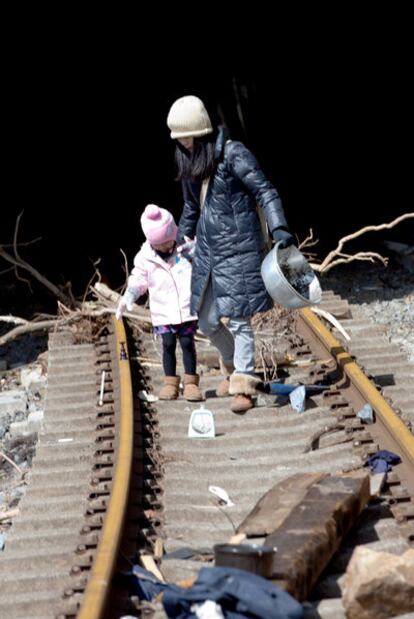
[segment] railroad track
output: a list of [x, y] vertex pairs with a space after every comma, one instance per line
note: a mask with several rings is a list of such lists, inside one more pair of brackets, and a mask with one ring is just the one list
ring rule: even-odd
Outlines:
[[[257, 406], [242, 417], [230, 413], [228, 401], [211, 397], [220, 378], [216, 371], [203, 367], [202, 388], [208, 395], [206, 406], [215, 414], [216, 439], [195, 441], [187, 438], [189, 415], [194, 406], [182, 399], [172, 402], [145, 403], [136, 398], [140, 389], [157, 392], [163, 379], [157, 342], [133, 326], [113, 321], [97, 327], [94, 342], [75, 346], [72, 334], [64, 333], [50, 337], [48, 383], [44, 428], [39, 440], [26, 495], [19, 504], [21, 514], [14, 521], [0, 565], [1, 596], [0, 615], [9, 619], [86, 618], [116, 617], [144, 612], [112, 576], [127, 567], [144, 551], [152, 554], [157, 539], [162, 539], [165, 553], [184, 547], [211, 549], [215, 543], [227, 541], [261, 496], [272, 486], [295, 473], [308, 471], [338, 473], [360, 469], [366, 457], [381, 448], [397, 452], [404, 461], [389, 475], [380, 500], [370, 503], [319, 579], [306, 605], [307, 616], [344, 617], [341, 600], [340, 580], [356, 544], [400, 554], [413, 545], [414, 535], [414, 437], [410, 431], [414, 423], [414, 396], [411, 391], [414, 369], [397, 349], [389, 344], [382, 329], [364, 320], [355, 308], [330, 292], [325, 292], [321, 307], [336, 314], [352, 339], [349, 343], [307, 309], [296, 313], [292, 352], [305, 364], [286, 367], [285, 383], [330, 382], [329, 390], [308, 400], [305, 413], [296, 413], [286, 400], [260, 393]], [[194, 578], [207, 557], [197, 559], [165, 559], [158, 562], [166, 581]], [[225, 488], [235, 507], [222, 509], [208, 492], [209, 484]], [[367, 401], [372, 403], [376, 416], [376, 424], [364, 426], [355, 414]], [[274, 331], [264, 326], [256, 334], [260, 346], [271, 346], [275, 339]], [[197, 343], [201, 361], [208, 358], [213, 350], [205, 340]]]

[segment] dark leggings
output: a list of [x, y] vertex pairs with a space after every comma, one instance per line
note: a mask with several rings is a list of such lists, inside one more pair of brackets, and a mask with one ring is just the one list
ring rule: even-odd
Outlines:
[[[176, 349], [177, 335], [171, 332], [162, 334], [163, 346], [163, 363], [164, 371], [166, 376], [176, 376]], [[194, 335], [184, 335], [182, 336], [178, 336], [182, 350], [183, 356], [183, 363], [186, 374], [192, 375], [196, 375], [196, 353], [194, 339]]]

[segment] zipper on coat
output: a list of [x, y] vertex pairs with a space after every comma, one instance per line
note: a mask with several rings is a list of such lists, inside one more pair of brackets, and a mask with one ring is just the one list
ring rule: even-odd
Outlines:
[[182, 315], [180, 304], [180, 298], [178, 288], [176, 282], [172, 273], [172, 266], [171, 268], [167, 261], [166, 263], [163, 259], [158, 260], [157, 258], [154, 262], [166, 270], [170, 275], [173, 281], [174, 285], [177, 295], [178, 302], [178, 306], [180, 317], [180, 323], [183, 324]]
[[182, 315], [180, 303], [180, 298], [178, 288], [171, 269], [169, 269], [169, 272], [174, 283], [175, 288], [176, 290], [178, 302], [178, 307], [180, 315], [180, 324], [183, 324]]

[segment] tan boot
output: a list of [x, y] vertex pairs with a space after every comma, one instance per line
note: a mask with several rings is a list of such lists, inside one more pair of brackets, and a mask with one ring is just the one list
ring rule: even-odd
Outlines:
[[184, 389], [183, 396], [186, 400], [191, 401], [200, 401], [205, 400], [199, 388], [199, 382], [200, 378], [199, 375], [190, 375], [184, 374], [184, 381], [183, 379]]
[[260, 381], [259, 379], [253, 376], [245, 374], [233, 374], [230, 379], [229, 393], [235, 396], [232, 401], [230, 407], [233, 412], [238, 413], [243, 413], [245, 412], [254, 406], [252, 397], [256, 392], [257, 385]]
[[251, 395], [240, 394], [236, 394], [233, 399], [230, 406], [232, 412], [239, 413], [243, 413], [255, 406], [254, 405]]
[[164, 379], [164, 384], [160, 391], [159, 396], [158, 396], [160, 400], [176, 400], [179, 395], [180, 376], [166, 376]]
[[222, 380], [219, 384], [215, 392], [217, 397], [225, 397], [229, 396], [229, 395], [230, 376], [228, 376]]
[[224, 374], [225, 378], [221, 381], [216, 390], [216, 397], [225, 397], [229, 396], [230, 375], [234, 372], [234, 367], [233, 363], [225, 363], [220, 354], [219, 360], [221, 372]]

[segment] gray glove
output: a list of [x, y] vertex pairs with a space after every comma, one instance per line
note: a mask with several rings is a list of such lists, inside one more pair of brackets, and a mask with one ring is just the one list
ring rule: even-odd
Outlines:
[[279, 248], [284, 249], [294, 244], [295, 244], [295, 240], [292, 234], [285, 228], [280, 227], [273, 230], [272, 233], [273, 238], [276, 243], [280, 242]]

